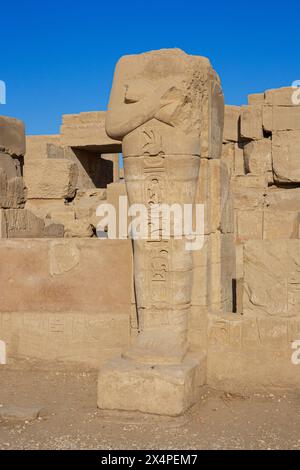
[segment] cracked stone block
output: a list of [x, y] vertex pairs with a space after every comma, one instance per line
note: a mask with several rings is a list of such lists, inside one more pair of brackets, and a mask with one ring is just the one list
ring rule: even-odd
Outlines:
[[253, 240], [249, 241], [245, 244], [244, 251], [244, 295], [243, 299], [244, 309], [244, 315], [259, 315], [269, 317], [292, 317], [299, 318], [300, 312], [300, 240], [284, 240], [279, 240], [263, 241]]

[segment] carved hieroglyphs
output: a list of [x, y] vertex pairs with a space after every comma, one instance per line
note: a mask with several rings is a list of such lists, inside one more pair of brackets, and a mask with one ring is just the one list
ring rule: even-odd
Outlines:
[[[107, 133], [113, 138], [122, 140], [125, 179], [130, 206], [142, 203], [150, 214], [152, 207], [179, 205], [183, 211], [184, 204], [195, 204], [202, 144], [211, 150], [213, 158], [216, 147], [220, 147], [222, 129], [218, 124], [222, 122], [223, 100], [218, 78], [206, 58], [189, 56], [178, 49], [156, 51], [135, 56], [125, 56], [117, 63], [106, 123]], [[190, 313], [193, 266], [192, 253], [186, 249], [186, 238], [175, 239], [175, 221], [171, 220], [169, 240], [162, 236], [164, 217], [158, 209], [156, 224], [152, 217], [145, 239], [134, 240], [134, 274], [139, 333], [131, 348], [123, 354], [123, 358], [100, 371], [99, 380], [98, 403], [101, 408], [120, 408], [167, 414], [179, 414], [195, 401], [199, 367], [197, 361], [191, 359], [188, 353], [187, 326]], [[160, 380], [165, 385], [152, 390], [154, 377]], [[174, 371], [180, 379], [180, 385], [173, 380]], [[142, 393], [148, 383], [149, 393]], [[205, 141], [209, 135], [210, 145]], [[115, 392], [110, 393], [113, 385]]]

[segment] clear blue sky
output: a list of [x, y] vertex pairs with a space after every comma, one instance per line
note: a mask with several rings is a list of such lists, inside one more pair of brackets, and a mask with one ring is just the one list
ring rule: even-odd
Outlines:
[[5, 80], [7, 87], [7, 105], [0, 105], [0, 114], [18, 117], [25, 121], [28, 134], [58, 133], [62, 114], [85, 111], [106, 109], [115, 64], [120, 56], [165, 47], [180, 47], [188, 53], [207, 56], [221, 77], [226, 103], [231, 104], [242, 104], [246, 102], [247, 94], [271, 88], [289, 85], [295, 80], [300, 80], [300, 37], [300, 6], [296, 2], [246, 1], [154, 0], [145, 1], [93, 0], [12, 1], [4, 0], [0, 5], [1, 33], [0, 80]]

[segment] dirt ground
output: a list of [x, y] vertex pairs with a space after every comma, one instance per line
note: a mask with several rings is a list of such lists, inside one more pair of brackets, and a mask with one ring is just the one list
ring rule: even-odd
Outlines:
[[39, 418], [30, 422], [20, 422], [0, 421], [0, 449], [105, 449], [109, 450], [136, 449], [170, 449], [300, 449], [300, 396], [285, 394], [256, 394], [247, 397], [225, 393], [207, 388], [202, 390], [200, 403], [192, 409], [183, 417], [171, 418], [121, 412], [102, 412], [96, 408], [96, 390], [97, 372], [93, 370], [66, 369], [58, 368], [57, 372], [26, 367], [9, 368], [5, 366], [0, 366], [0, 405], [40, 406], [43, 410]]

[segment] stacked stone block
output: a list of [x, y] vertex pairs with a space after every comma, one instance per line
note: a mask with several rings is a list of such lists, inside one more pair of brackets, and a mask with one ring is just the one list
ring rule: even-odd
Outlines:
[[44, 221], [28, 210], [24, 209], [27, 193], [22, 175], [23, 163], [26, 148], [25, 141], [25, 131], [22, 121], [12, 118], [1, 116], [0, 119], [0, 238], [18, 238], [59, 237], [63, 236], [63, 227], [50, 221]]
[[[299, 162], [300, 146], [300, 106], [293, 104], [293, 97], [296, 89], [292, 88], [273, 89], [260, 94], [249, 95], [248, 104], [240, 107], [232, 106], [226, 106], [225, 113], [225, 123], [222, 158], [225, 162], [231, 175], [231, 188], [233, 196], [235, 221], [235, 239], [238, 251], [249, 240], [286, 240], [299, 238], [300, 184], [300, 166]], [[243, 256], [237, 256], [238, 263], [237, 270], [243, 277]], [[241, 280], [237, 278], [237, 284], [242, 285]], [[242, 299], [240, 292], [237, 297]]]
[[96, 236], [97, 219], [96, 214], [96, 208], [106, 200], [106, 189], [108, 182], [119, 180], [118, 156], [117, 152], [121, 151], [121, 143], [108, 137], [104, 129], [105, 112], [87, 112], [78, 114], [64, 115], [62, 120], [61, 135], [27, 136], [27, 152], [25, 162], [25, 180], [28, 187], [28, 198], [26, 206], [38, 216], [64, 225], [66, 237], [84, 238]]

